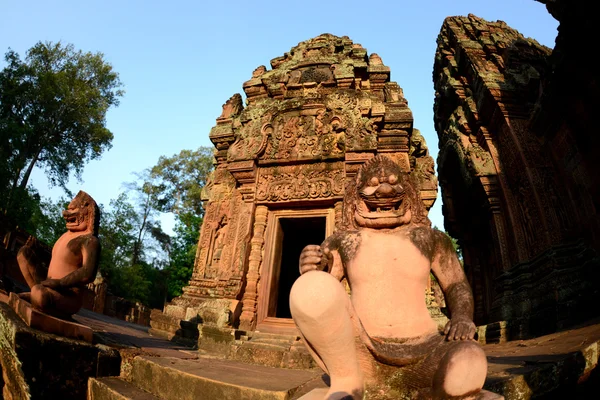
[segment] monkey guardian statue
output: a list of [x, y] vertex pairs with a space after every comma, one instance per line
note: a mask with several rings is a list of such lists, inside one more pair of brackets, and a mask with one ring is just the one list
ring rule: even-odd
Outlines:
[[[301, 332], [314, 359], [330, 375], [331, 385], [324, 399], [362, 399], [370, 387], [394, 390], [396, 398], [450, 399], [485, 398], [503, 398], [481, 389], [487, 374], [487, 360], [482, 348], [473, 340], [476, 329], [473, 321], [474, 305], [472, 293], [450, 239], [443, 233], [431, 228], [417, 191], [409, 176], [387, 157], [378, 155], [363, 165], [357, 176], [356, 187], [349, 185], [344, 206], [345, 227], [327, 238], [321, 245], [307, 245], [300, 255], [300, 274], [290, 292], [290, 306], [293, 318]], [[451, 317], [443, 332], [439, 331], [428, 311], [425, 301], [425, 290], [430, 272], [434, 273], [444, 293]], [[352, 293], [349, 297], [340, 281], [346, 277]], [[388, 380], [393, 375], [393, 389]]]
[[93, 198], [81, 190], [63, 212], [67, 230], [57, 241], [53, 247], [50, 263], [47, 272], [43, 268], [35, 251], [35, 239], [30, 238], [17, 254], [17, 259], [21, 271], [32, 292], [21, 293], [20, 297], [30, 302], [33, 308], [50, 315], [64, 319], [68, 319], [82, 307], [83, 297], [82, 287], [94, 280], [97, 272], [100, 252], [100, 244], [98, 234], [100, 211]]

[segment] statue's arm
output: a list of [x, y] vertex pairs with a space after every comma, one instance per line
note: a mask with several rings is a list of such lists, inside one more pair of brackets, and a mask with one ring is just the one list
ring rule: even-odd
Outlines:
[[29, 236], [26, 242], [19, 250], [17, 254], [33, 268], [37, 268], [41, 263], [39, 259], [38, 255], [35, 249], [37, 246], [37, 240], [34, 236]]
[[444, 294], [446, 302], [450, 312], [450, 320], [447, 324], [444, 332], [447, 336], [448, 340], [460, 340], [473, 339], [476, 329], [473, 322], [474, 308], [474, 301], [472, 291], [456, 253], [449, 237], [440, 231], [433, 230], [432, 236], [434, 252], [432, 260], [432, 271], [437, 279]]
[[89, 235], [91, 236], [84, 238], [81, 245], [82, 261], [82, 266], [78, 269], [59, 279], [50, 279], [42, 282], [42, 285], [55, 289], [58, 288], [63, 288], [65, 289], [90, 283], [94, 280], [97, 272], [100, 253], [100, 244], [99, 239], [95, 236]]

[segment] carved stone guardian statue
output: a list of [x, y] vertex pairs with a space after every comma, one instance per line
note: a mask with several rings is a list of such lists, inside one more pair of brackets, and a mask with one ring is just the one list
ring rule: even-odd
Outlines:
[[99, 208], [91, 196], [81, 190], [62, 213], [66, 223], [67, 231], [57, 241], [53, 247], [50, 263], [47, 272], [39, 262], [35, 252], [35, 239], [30, 237], [25, 245], [18, 251], [17, 258], [20, 269], [31, 291], [20, 294], [21, 298], [29, 302], [35, 310], [60, 318], [68, 318], [81, 309], [83, 299], [82, 288], [87, 284], [94, 281], [97, 271], [100, 252], [100, 243], [98, 237], [98, 230], [100, 215]]
[[[471, 289], [448, 236], [431, 228], [417, 191], [408, 174], [402, 172], [396, 163], [379, 154], [363, 165], [357, 176], [356, 186], [348, 188], [345, 204], [346, 226], [327, 238], [321, 245], [308, 245], [302, 252], [300, 258], [300, 275], [290, 292], [290, 306], [293, 318], [301, 332], [314, 359], [330, 375], [331, 385], [326, 393], [311, 392], [315, 399], [362, 399], [370, 387], [397, 391], [392, 398], [454, 399], [479, 398], [500, 398], [494, 394], [481, 390], [487, 374], [487, 359], [480, 345], [473, 340], [476, 328], [473, 322], [474, 303]], [[443, 332], [439, 331], [427, 308], [424, 293], [430, 272], [434, 273], [444, 293], [451, 317]], [[351, 297], [347, 294], [340, 282], [345, 277], [350, 285]]]

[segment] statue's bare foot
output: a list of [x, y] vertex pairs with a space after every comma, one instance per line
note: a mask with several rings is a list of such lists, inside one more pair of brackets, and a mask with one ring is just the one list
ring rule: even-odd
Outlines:
[[320, 389], [315, 389], [303, 396], [297, 400], [362, 400], [364, 397], [361, 387], [360, 393], [355, 391], [353, 394], [349, 394], [347, 391], [343, 391], [335, 390], [324, 388], [318, 388]]
[[504, 400], [504, 396], [485, 390], [481, 390], [478, 394], [476, 398], [476, 400]]
[[363, 384], [362, 380], [350, 379], [343, 379], [337, 378], [332, 384], [327, 393], [324, 399], [329, 400], [362, 400], [364, 397], [364, 391]]

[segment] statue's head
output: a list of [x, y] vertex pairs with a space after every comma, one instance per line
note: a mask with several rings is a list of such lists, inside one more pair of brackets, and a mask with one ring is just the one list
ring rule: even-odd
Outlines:
[[76, 232], [88, 231], [97, 236], [98, 231], [100, 216], [99, 208], [94, 200], [90, 195], [83, 191], [79, 191], [77, 195], [73, 199], [68, 206], [67, 210], [63, 210], [63, 217], [66, 222], [66, 226], [69, 231]]
[[377, 155], [362, 166], [357, 175], [355, 187], [348, 191], [348, 195], [346, 203], [348, 219], [352, 218], [354, 226], [381, 229], [387, 229], [394, 228], [411, 223], [427, 224], [428, 221], [423, 211], [424, 206], [409, 174], [401, 170], [397, 163], [382, 155]]

